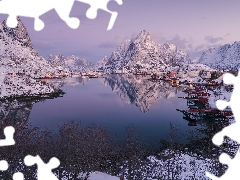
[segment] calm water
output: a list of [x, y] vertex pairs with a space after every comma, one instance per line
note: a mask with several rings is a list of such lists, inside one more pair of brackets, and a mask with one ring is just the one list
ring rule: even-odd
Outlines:
[[170, 122], [174, 122], [179, 128], [178, 133], [180, 137], [182, 132], [183, 133], [190, 129], [194, 129], [197, 127], [188, 126], [188, 122], [184, 120], [181, 112], [176, 111], [176, 109], [186, 109], [187, 105], [186, 100], [178, 98], [178, 96], [184, 96], [184, 93], [180, 89], [163, 82], [159, 83], [149, 81], [147, 77], [111, 75], [102, 78], [85, 79], [81, 78], [69, 78], [64, 80], [64, 84], [61, 88], [66, 94], [62, 97], [54, 99], [50, 99], [40, 102], [34, 104], [30, 113], [28, 120], [32, 125], [50, 129], [51, 131], [55, 131], [58, 129], [58, 125], [73, 120], [79, 122], [84, 126], [94, 123], [107, 128], [111, 133], [124, 138], [126, 126], [131, 125], [137, 127], [138, 132], [141, 137], [148, 138], [148, 141], [155, 142], [160, 138], [167, 139], [169, 135]]

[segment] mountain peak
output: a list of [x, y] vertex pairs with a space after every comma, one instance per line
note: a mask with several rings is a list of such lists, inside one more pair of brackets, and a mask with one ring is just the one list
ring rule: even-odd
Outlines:
[[151, 41], [151, 36], [149, 32], [145, 30], [141, 30], [143, 31], [139, 31], [141, 32], [136, 36], [135, 40], [138, 40], [136, 39], [140, 40], [144, 40]]
[[124, 41], [112, 54], [105, 64], [102, 63], [106, 61], [101, 61], [96, 64], [103, 66], [98, 69], [102, 69], [107, 72], [124, 72], [122, 71], [133, 72], [139, 69], [148, 71], [157, 70], [164, 70], [168, 67], [180, 65], [178, 64], [183, 63], [188, 63], [190, 59], [187, 53], [178, 49], [176, 45], [172, 44], [167, 44], [163, 45], [163, 46], [152, 40], [149, 32], [143, 29], [136, 37], [130, 40]]
[[140, 36], [147, 36], [151, 34], [146, 30], [141, 30], [143, 31], [139, 31], [141, 32], [137, 35]]
[[23, 47], [28, 47], [26, 48], [34, 49], [29, 36], [27, 30], [24, 25], [20, 18], [18, 16], [17, 19], [18, 23], [16, 28], [9, 28], [6, 24], [6, 20], [3, 21], [0, 25], [4, 32], [5, 33], [10, 37], [11, 37], [13, 41], [17, 41]]

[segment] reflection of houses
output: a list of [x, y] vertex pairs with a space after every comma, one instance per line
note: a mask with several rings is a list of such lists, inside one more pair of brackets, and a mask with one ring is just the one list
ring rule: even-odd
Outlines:
[[209, 99], [210, 95], [208, 92], [204, 91], [198, 91], [200, 92], [196, 91], [191, 91], [189, 92], [188, 93], [188, 97], [185, 99], [194, 99], [201, 102], [208, 102], [208, 97]]
[[175, 109], [178, 111], [183, 113], [183, 119], [187, 120], [189, 126], [196, 126], [198, 122], [203, 121], [207, 121], [212, 120], [210, 121], [217, 120], [228, 120], [232, 118], [233, 118], [233, 114], [231, 110], [227, 110], [221, 111], [216, 108], [203, 108], [193, 107], [189, 107], [189, 109], [185, 110]]
[[183, 113], [184, 115], [192, 120], [194, 120], [196, 121], [205, 119], [210, 118], [224, 118], [229, 117], [230, 119], [233, 115], [232, 111], [230, 109], [222, 111], [216, 108], [203, 108], [193, 107], [189, 107], [189, 109], [185, 110], [177, 109], [177, 111], [179, 111]]
[[211, 108], [208, 102], [209, 96], [210, 98], [210, 93], [203, 87], [199, 87], [194, 89], [187, 92], [188, 96], [186, 97], [180, 97], [186, 99], [187, 99], [187, 103], [188, 109], [183, 110], [179, 109], [176, 110], [184, 114], [183, 119], [187, 120], [189, 122], [188, 126], [196, 126], [196, 125], [198, 121], [207, 120], [227, 119], [229, 119], [233, 117], [233, 113], [232, 113], [231, 109], [226, 109], [223, 111], [218, 110], [220, 109], [215, 108]]

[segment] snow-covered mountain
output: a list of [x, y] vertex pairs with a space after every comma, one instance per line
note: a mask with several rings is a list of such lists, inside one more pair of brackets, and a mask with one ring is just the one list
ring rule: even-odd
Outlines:
[[203, 52], [203, 53], [198, 62], [209, 66], [216, 69], [223, 70], [238, 70], [240, 67], [240, 42], [235, 42], [232, 44], [226, 44], [217, 48], [211, 48]]
[[105, 85], [109, 85], [112, 89], [112, 91], [117, 93], [120, 98], [126, 103], [129, 104], [129, 103], [133, 104], [142, 112], [148, 112], [153, 102], [154, 102], [161, 98], [171, 98], [175, 96], [177, 92], [176, 93], [177, 88], [181, 91], [180, 87], [172, 87], [169, 83], [162, 81], [158, 83], [154, 83], [148, 80], [149, 77], [143, 77], [131, 75], [118, 75], [112, 74], [114, 75], [107, 75], [103, 76], [103, 84]]
[[173, 44], [167, 44], [161, 45], [157, 43], [152, 40], [149, 31], [143, 30], [138, 34], [136, 38], [129, 40], [124, 41], [118, 48], [116, 51], [114, 51], [105, 64], [99, 63], [97, 68], [102, 69], [107, 72], [111, 72], [122, 71], [124, 67], [124, 71], [134, 71], [138, 69], [158, 70], [162, 70], [166, 67], [172, 66], [176, 66], [180, 63], [189, 63], [190, 61], [188, 54], [181, 50], [178, 50], [177, 46]]
[[16, 28], [8, 28], [5, 19], [0, 25], [0, 63], [1, 65], [0, 72], [9, 73], [17, 72], [22, 73], [36, 77], [37, 76], [44, 76], [48, 73], [55, 72], [55, 68], [50, 65], [44, 58], [37, 53], [35, 49], [34, 49], [27, 31], [24, 25], [18, 17], [18, 24]]
[[52, 66], [41, 56], [37, 52], [33, 47], [29, 36], [25, 27], [19, 18], [17, 18], [18, 24], [16, 28], [8, 28], [4, 20], [0, 25], [0, 98], [14, 96], [32, 96], [41, 94], [52, 93], [57, 90], [51, 85], [40, 81], [33, 78], [45, 77], [48, 73], [52, 73], [56, 72], [56, 68]]
[[94, 66], [94, 64], [90, 62], [85, 58], [80, 58], [73, 55], [71, 56], [66, 57], [62, 55], [58, 54], [56, 55], [49, 55], [49, 57], [47, 59], [48, 62], [52, 65], [60, 69], [71, 72], [80, 72], [89, 71], [93, 70]]
[[104, 56], [101, 60], [97, 61], [94, 66], [96, 71], [104, 71], [105, 67], [105, 65], [107, 62], [109, 58], [106, 56]]

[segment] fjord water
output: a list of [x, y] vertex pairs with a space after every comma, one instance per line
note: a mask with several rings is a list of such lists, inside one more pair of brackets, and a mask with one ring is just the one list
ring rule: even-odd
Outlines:
[[28, 121], [34, 126], [37, 126], [41, 128], [46, 128], [56, 133], [59, 125], [73, 120], [79, 123], [83, 126], [87, 126], [92, 124], [96, 124], [102, 127], [106, 127], [112, 134], [124, 139], [126, 132], [126, 126], [133, 126], [137, 128], [138, 135], [150, 143], [157, 143], [160, 138], [168, 140], [170, 127], [170, 122], [174, 123], [179, 128], [177, 132], [181, 142], [185, 142], [185, 138], [181, 134], [189, 130], [193, 130], [197, 127], [189, 126], [187, 121], [183, 119], [183, 116], [181, 112], [176, 111], [176, 109], [186, 109], [187, 105], [186, 100], [177, 97], [185, 95], [179, 87], [173, 87], [169, 84], [165, 82], [152, 82], [147, 79], [150, 77], [134, 76], [111, 75], [99, 78], [81, 78], [83, 77], [69, 78], [65, 79], [61, 88], [66, 93], [61, 97], [53, 99], [48, 99], [42, 102], [35, 103], [32, 108]]

